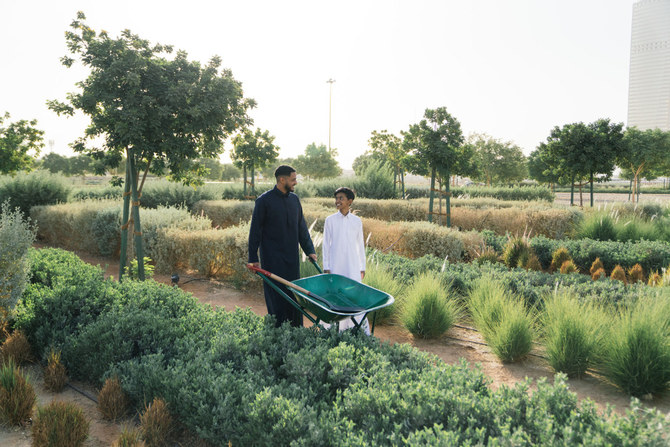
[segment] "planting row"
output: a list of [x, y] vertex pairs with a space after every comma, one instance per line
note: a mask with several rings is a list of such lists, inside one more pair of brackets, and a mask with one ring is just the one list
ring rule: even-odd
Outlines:
[[100, 383], [107, 377], [118, 375], [123, 388], [136, 406], [161, 396], [181, 422], [214, 445], [398, 445], [582, 444], [595, 445], [666, 445], [667, 426], [661, 414], [634, 406], [624, 418], [613, 414], [600, 416], [589, 401], [579, 404], [560, 376], [553, 386], [540, 380], [535, 391], [529, 391], [529, 382], [492, 391], [482, 373], [463, 364], [451, 366], [406, 345], [380, 344], [375, 338], [310, 328], [275, 327], [269, 316], [263, 320], [244, 309], [231, 313], [203, 306], [183, 291], [149, 281], [116, 283], [104, 280], [101, 271], [60, 250], [31, 251], [32, 275], [29, 286], [17, 308], [14, 328], [24, 331], [37, 353], [41, 355], [53, 347], [63, 351], [63, 361], [72, 376]]

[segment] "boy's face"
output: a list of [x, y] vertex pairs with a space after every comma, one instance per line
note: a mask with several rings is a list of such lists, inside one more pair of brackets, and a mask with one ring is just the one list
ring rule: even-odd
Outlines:
[[335, 203], [336, 207], [340, 212], [344, 214], [348, 213], [351, 205], [354, 199], [348, 199], [345, 193], [337, 193], [335, 196]]

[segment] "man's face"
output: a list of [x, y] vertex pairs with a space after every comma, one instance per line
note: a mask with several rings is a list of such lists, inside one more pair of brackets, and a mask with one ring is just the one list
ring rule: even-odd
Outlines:
[[297, 176], [296, 172], [292, 172], [289, 176], [283, 176], [279, 178], [280, 184], [284, 192], [294, 192], [294, 189], [297, 184]]
[[348, 212], [353, 201], [353, 199], [348, 199], [345, 193], [340, 192], [335, 195], [335, 204], [337, 209], [344, 214]]

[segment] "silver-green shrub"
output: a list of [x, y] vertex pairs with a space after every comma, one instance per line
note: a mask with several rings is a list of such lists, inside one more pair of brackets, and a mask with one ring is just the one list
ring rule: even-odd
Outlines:
[[0, 307], [12, 310], [25, 288], [30, 267], [27, 253], [35, 239], [35, 231], [30, 225], [30, 221], [25, 219], [19, 209], [11, 209], [6, 201], [1, 205], [0, 222]]

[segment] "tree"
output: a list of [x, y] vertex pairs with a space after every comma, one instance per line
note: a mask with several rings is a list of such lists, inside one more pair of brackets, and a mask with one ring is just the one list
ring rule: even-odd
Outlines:
[[[262, 131], [258, 128], [254, 133], [249, 129], [245, 129], [233, 138], [233, 149], [231, 157], [235, 166], [243, 170], [244, 186], [244, 195], [247, 196], [247, 184], [251, 185], [251, 196], [255, 196], [255, 169], [262, 169], [270, 163], [277, 159], [279, 152], [279, 147], [274, 145], [274, 137], [269, 134], [269, 131]], [[251, 178], [250, 182], [247, 181], [247, 172], [250, 172]]]
[[635, 127], [630, 127], [625, 130], [623, 141], [623, 145], [624, 149], [619, 154], [617, 158], [617, 164], [624, 172], [629, 171], [632, 182], [631, 198], [634, 203], [640, 178], [648, 176], [655, 176], [654, 168], [662, 164], [670, 152], [670, 139], [669, 134], [658, 129], [640, 130]]
[[[210, 158], [217, 157], [223, 150], [223, 141], [233, 132], [251, 123], [246, 111], [255, 104], [252, 100], [244, 99], [241, 84], [234, 79], [230, 70], [220, 70], [221, 59], [214, 56], [204, 68], [197, 62], [188, 61], [186, 52], [179, 51], [172, 57], [172, 46], [154, 45], [127, 30], [121, 32], [121, 37], [113, 39], [104, 31], [98, 33], [83, 22], [85, 16], [80, 11], [65, 36], [69, 54], [61, 59], [64, 66], [71, 67], [77, 58], [91, 72], [84, 81], [77, 83], [79, 91], [67, 94], [67, 102], [49, 101], [48, 106], [57, 113], [72, 116], [77, 109], [89, 116], [92, 121], [83, 135], [72, 144], [74, 151], [88, 154], [103, 162], [101, 166], [116, 167], [126, 156], [125, 186], [119, 279], [122, 278], [126, 264], [128, 230], [132, 225], [138, 264], [138, 278], [144, 279], [144, 259], [139, 209], [139, 198], [147, 172], [160, 173], [167, 170], [170, 179], [188, 184], [197, 184], [205, 168], [194, 161], [201, 157]], [[86, 143], [100, 137], [104, 142], [102, 148], [88, 147]], [[132, 210], [128, 209], [132, 195]], [[142, 182], [138, 180], [143, 169]]]
[[242, 171], [236, 167], [231, 163], [227, 163], [222, 165], [222, 172], [219, 180], [226, 181], [231, 181], [242, 177]]
[[352, 168], [356, 176], [361, 177], [364, 175], [368, 167], [373, 163], [377, 161], [381, 161], [379, 154], [374, 153], [367, 151], [360, 155], [355, 158], [352, 164]]
[[271, 180], [271, 182], [274, 182], [274, 173], [277, 167], [281, 165], [286, 165], [294, 167], [296, 159], [292, 158], [279, 158], [273, 162], [268, 164], [262, 169], [260, 171], [262, 175], [265, 180]]
[[[459, 121], [450, 115], [444, 107], [434, 109], [426, 109], [423, 120], [410, 126], [408, 131], [403, 133], [404, 138], [403, 145], [411, 156], [408, 161], [410, 171], [418, 175], [431, 175], [431, 185], [428, 220], [432, 222], [435, 182], [439, 175], [442, 179], [446, 179], [446, 224], [450, 227], [450, 202], [449, 179], [452, 174], [466, 174], [472, 172], [472, 152], [467, 146], [463, 145], [463, 137]], [[442, 194], [441, 187], [437, 191]]]
[[472, 177], [476, 180], [485, 182], [487, 186], [498, 183], [510, 183], [519, 182], [525, 179], [528, 174], [526, 159], [521, 150], [518, 146], [511, 142], [504, 142], [484, 134], [474, 134], [470, 136], [468, 143], [471, 145], [474, 152], [474, 161], [476, 168], [476, 174]]
[[15, 122], [6, 122], [10, 120], [10, 115], [7, 111], [0, 119], [0, 174], [13, 174], [18, 171], [30, 169], [44, 144], [43, 139], [44, 131], [40, 130], [36, 128], [37, 120], [22, 120]]
[[386, 162], [393, 169], [394, 185], [394, 191], [395, 193], [397, 183], [401, 183], [401, 194], [404, 199], [405, 193], [404, 175], [407, 165], [407, 152], [405, 147], [403, 147], [401, 139], [395, 135], [388, 133], [385, 129], [379, 132], [373, 131], [368, 143], [374, 153], [380, 154], [382, 160]]
[[212, 158], [200, 158], [196, 161], [200, 164], [205, 168], [207, 172], [203, 176], [207, 179], [211, 180], [216, 181], [220, 180], [223, 172], [223, 166], [218, 159]]
[[554, 185], [561, 182], [560, 172], [555, 171], [544, 143], [540, 143], [537, 149], [535, 150], [529, 155], [527, 163], [529, 177], [541, 183], [546, 183], [550, 185], [553, 192], [554, 189]]
[[334, 158], [337, 154], [337, 150], [333, 148], [329, 151], [324, 144], [317, 146], [316, 143], [312, 143], [307, 146], [303, 155], [299, 155], [296, 160], [296, 168], [298, 172], [310, 178], [314, 179], [331, 178], [336, 177], [342, 174], [342, 170], [339, 166], [337, 160]]
[[570, 177], [572, 186], [571, 205], [573, 202], [572, 197], [574, 193], [575, 180], [579, 180], [581, 206], [581, 187], [586, 184], [582, 180], [588, 181], [590, 185], [590, 204], [593, 208], [593, 185], [597, 174], [602, 175], [596, 180], [605, 181], [612, 177], [615, 166], [615, 162], [623, 148], [623, 123], [610, 123], [609, 119], [601, 119], [589, 124], [579, 123], [566, 124], [561, 128], [555, 126], [547, 140], [546, 146], [550, 159], [554, 159], [557, 164], [555, 170]]

